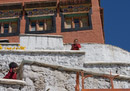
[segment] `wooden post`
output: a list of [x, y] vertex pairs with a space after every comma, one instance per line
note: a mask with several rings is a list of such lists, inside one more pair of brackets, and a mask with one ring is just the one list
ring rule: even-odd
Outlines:
[[76, 82], [75, 91], [80, 91], [79, 86], [79, 72], [77, 72], [76, 77]]

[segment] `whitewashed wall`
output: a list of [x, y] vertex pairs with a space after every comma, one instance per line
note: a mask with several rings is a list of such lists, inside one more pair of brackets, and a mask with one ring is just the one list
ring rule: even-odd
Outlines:
[[[94, 62], [94, 63], [97, 62], [106, 62], [104, 63], [109, 62], [107, 63], [112, 62], [119, 62], [126, 63], [130, 63], [130, 52], [127, 51], [115, 46], [104, 44], [81, 44], [81, 46], [80, 50], [85, 51], [85, 63], [91, 62], [89, 63]], [[64, 44], [64, 50], [70, 50], [71, 48], [71, 44]]]
[[26, 47], [26, 50], [62, 50], [63, 48], [63, 41], [62, 36], [58, 35], [44, 35], [30, 34], [22, 34], [24, 35], [20, 35], [20, 45]]
[[130, 52], [127, 51], [115, 46], [103, 44], [81, 44], [82, 48], [80, 49], [83, 50], [86, 52], [85, 56], [85, 60], [86, 64], [88, 62], [117, 62], [130, 63]]
[[83, 67], [84, 58], [85, 52], [81, 51], [66, 51], [62, 50], [58, 51], [57, 49], [57, 51], [55, 50], [51, 51], [53, 50], [48, 51], [50, 50], [38, 51], [22, 51], [18, 50], [17, 52], [17, 50], [11, 51], [7, 51], [1, 50], [0, 53], [0, 77], [2, 77], [7, 73], [8, 69], [8, 64], [11, 62], [17, 62], [19, 64], [24, 60], [28, 60], [35, 61], [43, 63], [46, 63], [58, 65], [70, 66], [75, 67]]
[[[102, 44], [81, 44], [82, 48], [78, 51], [70, 51], [71, 45], [66, 45], [65, 49], [63, 50], [35, 50], [31, 50], [19, 51], [21, 50], [7, 51], [1, 50], [0, 53], [0, 76], [1, 78], [7, 73], [8, 69], [8, 64], [13, 61], [17, 62], [19, 64], [24, 60], [36, 61], [36, 62], [49, 64], [59, 66], [57, 67], [64, 66], [68, 68], [69, 69], [70, 68], [83, 70], [96, 76], [93, 77], [88, 79], [86, 84], [86, 81], [85, 84], [85, 88], [110, 88], [110, 85], [109, 80], [102, 78], [98, 77], [99, 75], [108, 74], [110, 73], [110, 70], [114, 75], [118, 74], [120, 75], [120, 79], [116, 79], [114, 82], [115, 88], [130, 88], [130, 53], [120, 48], [114, 46]], [[23, 90], [24, 91], [38, 91], [40, 88], [40, 91], [45, 91], [49, 89], [51, 90], [49, 91], [74, 91], [75, 82], [75, 78], [76, 74], [74, 72], [70, 72], [66, 71], [63, 69], [59, 71], [48, 67], [42, 67], [39, 65], [32, 64], [30, 65], [24, 65], [23, 74], [23, 80], [27, 82], [28, 85], [23, 88]], [[11, 91], [17, 91], [16, 89]], [[22, 91], [22, 90], [18, 90], [19, 91]], [[61, 89], [63, 90], [58, 90]]]

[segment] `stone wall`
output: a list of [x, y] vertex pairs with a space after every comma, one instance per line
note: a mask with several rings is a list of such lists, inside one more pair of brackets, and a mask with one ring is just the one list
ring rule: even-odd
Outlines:
[[[111, 88], [110, 81], [102, 76], [105, 75], [109, 76], [110, 71], [111, 69], [112, 74], [116, 75], [119, 74], [121, 75], [115, 79], [114, 80], [114, 87], [117, 88], [122, 88], [126, 89], [130, 88], [130, 80], [129, 65], [121, 65], [117, 64], [105, 65], [87, 65], [83, 68], [77, 67], [62, 66], [46, 64], [37, 62], [28, 61], [24, 61], [21, 68], [22, 68], [22, 70], [23, 74], [21, 74], [22, 78], [19, 78], [27, 82], [27, 88], [30, 88], [34, 90], [32, 91], [75, 91], [75, 89], [76, 81], [75, 83], [76, 77], [76, 72], [80, 71], [84, 71], [87, 75], [89, 74], [94, 76], [85, 80], [85, 88], [90, 89], [109, 89]], [[81, 75], [80, 77], [80, 89], [81, 87]], [[123, 72], [123, 68], [125, 68], [124, 70]], [[30, 91], [32, 90], [27, 90]]]
[[74, 91], [75, 81], [76, 74], [73, 72], [68, 72], [56, 70], [51, 68], [41, 67], [33, 65], [24, 65], [23, 72], [23, 81], [24, 79], [27, 83], [27, 85], [30, 85], [28, 86], [34, 90], [27, 90], [30, 91]]
[[[104, 75], [109, 75], [111, 70], [113, 75], [120, 75], [119, 77], [114, 80], [114, 84], [115, 88], [130, 88], [130, 60], [129, 62], [130, 57], [130, 53], [120, 48], [108, 45], [98, 44], [81, 44], [82, 47], [80, 51], [73, 50], [70, 50], [71, 45], [66, 45], [65, 50], [36, 50], [24, 50], [26, 51], [20, 50], [12, 50], [10, 51], [0, 50], [0, 76], [2, 79], [7, 72], [8, 70], [8, 64], [13, 61], [19, 63], [17, 64], [21, 64], [18, 76], [20, 80], [26, 81], [27, 85], [25, 86], [21, 89], [15, 90], [18, 88], [13, 88], [15, 89], [11, 91], [74, 91], [75, 87], [76, 72], [79, 71], [84, 71], [86, 75], [87, 74], [90, 74], [94, 76], [85, 80], [85, 88], [111, 88], [109, 80], [102, 77]], [[1, 88], [5, 89], [10, 87], [0, 84]], [[16, 87], [20, 88], [22, 87], [18, 86]], [[81, 84], [81, 79], [80, 82]]]
[[81, 51], [63, 51], [65, 50], [59, 51], [58, 50], [56, 51], [47, 50], [41, 51], [21, 51], [23, 50], [19, 51], [21, 50], [7, 51], [1, 50], [0, 53], [0, 77], [2, 77], [7, 73], [8, 69], [8, 64], [11, 62], [17, 62], [19, 64], [24, 60], [28, 60], [35, 61], [43, 63], [46, 63], [58, 65], [70, 66], [75, 67], [83, 67], [83, 64], [85, 52]]

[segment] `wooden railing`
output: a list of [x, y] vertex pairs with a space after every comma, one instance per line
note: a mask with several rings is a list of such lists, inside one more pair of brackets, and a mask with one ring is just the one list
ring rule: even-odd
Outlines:
[[76, 82], [75, 91], [80, 91], [80, 89], [79, 85], [80, 85], [79, 81], [79, 77], [80, 73], [81, 73], [82, 85], [81, 91], [130, 91], [130, 89], [114, 89], [114, 86], [113, 81], [116, 77], [120, 76], [118, 75], [113, 76], [110, 71], [110, 75], [109, 76], [105, 75], [104, 75], [101, 77], [108, 78], [110, 81], [111, 85], [111, 89], [85, 89], [84, 86], [84, 80], [89, 77], [92, 77], [92, 75], [84, 75], [84, 72], [83, 71], [81, 72], [77, 72], [76, 78]]

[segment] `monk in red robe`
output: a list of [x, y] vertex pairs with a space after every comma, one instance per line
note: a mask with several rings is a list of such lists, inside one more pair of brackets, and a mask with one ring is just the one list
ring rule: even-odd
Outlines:
[[5, 76], [4, 78], [7, 79], [17, 79], [17, 72], [16, 74], [18, 67], [18, 66], [15, 62], [11, 62], [9, 65], [10, 70], [9, 71]]
[[73, 43], [72, 46], [71, 50], [79, 50], [80, 47], [81, 49], [81, 45], [78, 43], [78, 39], [75, 39], [74, 41], [74, 45]]

